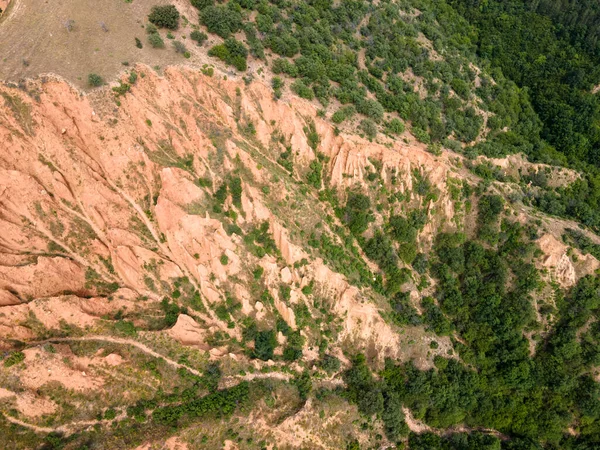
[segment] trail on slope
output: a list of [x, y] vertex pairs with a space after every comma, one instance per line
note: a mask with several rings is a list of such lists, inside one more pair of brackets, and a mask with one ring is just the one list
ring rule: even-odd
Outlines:
[[191, 373], [197, 376], [202, 376], [201, 372], [186, 365], [177, 362], [153, 350], [144, 344], [132, 339], [120, 338], [109, 336], [95, 335], [97, 336], [71, 337], [63, 337], [51, 338], [33, 343], [34, 345], [38, 345], [50, 342], [59, 342], [76, 341], [80, 342], [85, 341], [91, 341], [108, 342], [116, 344], [134, 346], [143, 352], [156, 358], [160, 358], [169, 365], [178, 369], [183, 368], [187, 370]]

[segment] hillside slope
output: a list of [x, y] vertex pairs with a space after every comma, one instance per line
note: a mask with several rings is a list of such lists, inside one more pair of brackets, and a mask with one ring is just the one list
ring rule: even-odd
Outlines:
[[[342, 63], [343, 48], [331, 58], [362, 80], [347, 101], [344, 81], [333, 82], [323, 98], [322, 78], [279, 74], [279, 85], [271, 69], [278, 56], [246, 55], [249, 71], [238, 72], [210, 58], [204, 47], [193, 48], [187, 65], [158, 67], [131, 63], [113, 78], [122, 66], [105, 63], [107, 83], [83, 93], [73, 85], [83, 81], [45, 74], [33, 64], [11, 74], [37, 76], [0, 84], [0, 402], [1, 448], [134, 449], [464, 448], [469, 449], [592, 448], [600, 441], [600, 328], [596, 319], [600, 306], [600, 238], [577, 223], [542, 213], [537, 207], [545, 197], [587, 182], [584, 173], [528, 160], [514, 148], [528, 149], [523, 130], [536, 122], [525, 94], [498, 75], [497, 80], [471, 62], [472, 53], [452, 39], [453, 53], [445, 55], [439, 42], [432, 46], [433, 24], [445, 34], [455, 13], [439, 5], [441, 23], [431, 19], [428, 1], [413, 5], [316, 4], [319, 26], [328, 22], [331, 8], [345, 9], [352, 24], [361, 10], [374, 40], [386, 41], [385, 22], [397, 32], [408, 24], [408, 37], [393, 48], [427, 48], [425, 59], [439, 62], [416, 75], [414, 59], [399, 77], [382, 61], [379, 47]], [[313, 10], [282, 4], [285, 13], [298, 12], [293, 32], [306, 31]], [[0, 37], [8, 21], [33, 17], [8, 15], [29, 2], [17, 0], [0, 20]], [[250, 3], [227, 8], [242, 9], [244, 20], [258, 21]], [[448, 69], [454, 74], [451, 81], [431, 75]], [[303, 47], [327, 53], [319, 44], [301, 41]], [[177, 6], [185, 16], [196, 10], [187, 3]], [[332, 26], [349, 47], [353, 37]], [[260, 15], [277, 14], [262, 3]], [[139, 12], [122, 19], [143, 21]], [[303, 68], [302, 55], [292, 63]], [[210, 44], [223, 41], [211, 34]]]

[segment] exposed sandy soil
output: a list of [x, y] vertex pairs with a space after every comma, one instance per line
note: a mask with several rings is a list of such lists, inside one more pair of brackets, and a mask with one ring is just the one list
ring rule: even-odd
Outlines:
[[345, 426], [359, 415], [354, 405], [344, 410], [339, 410], [328, 416], [321, 418], [312, 400], [309, 399], [300, 410], [281, 421], [277, 421], [278, 412], [263, 411], [259, 414], [252, 414], [249, 419], [252, 426], [269, 436], [267, 440], [271, 445], [276, 444], [278, 448], [293, 449], [337, 449], [349, 430]]
[[549, 270], [552, 278], [558, 282], [562, 286], [567, 288], [573, 286], [580, 277], [594, 273], [600, 266], [600, 262], [590, 254], [584, 255], [577, 249], [572, 250], [573, 254], [577, 256], [577, 260], [576, 264], [567, 254], [568, 247], [561, 241], [551, 234], [544, 234], [537, 242], [544, 255], [541, 263], [543, 267]]
[[172, 338], [185, 345], [197, 346], [205, 350], [209, 350], [209, 346], [204, 341], [206, 331], [191, 317], [184, 314], [180, 314], [175, 325], [167, 332]]
[[24, 350], [25, 356], [25, 369], [20, 372], [20, 379], [24, 386], [34, 390], [39, 388], [47, 383], [53, 382], [57, 382], [70, 389], [78, 391], [87, 391], [99, 389], [103, 384], [102, 378], [92, 375], [86, 371], [88, 365], [85, 362], [73, 357], [69, 359], [73, 366], [68, 365], [60, 354], [51, 354], [43, 351], [38, 348]]
[[477, 159], [484, 161], [489, 161], [503, 170], [505, 176], [511, 176], [517, 180], [526, 175], [534, 173], [538, 171], [546, 172], [547, 176], [548, 186], [553, 187], [565, 186], [572, 183], [581, 177], [579, 173], [570, 169], [559, 167], [550, 166], [546, 164], [534, 163], [528, 162], [523, 154], [515, 154], [502, 158], [489, 159], [483, 156]]
[[54, 402], [48, 399], [36, 397], [31, 393], [28, 392], [17, 396], [16, 405], [18, 411], [25, 416], [35, 418], [46, 414], [50, 414], [56, 411], [56, 406]]
[[[124, 301], [135, 300], [135, 295], [158, 299], [163, 291], [162, 281], [186, 276], [210, 304], [222, 301], [221, 285], [241, 270], [237, 240], [226, 234], [221, 221], [189, 212], [189, 203], [202, 202], [205, 195], [178, 161], [186, 154], [195, 154], [194, 171], [201, 174], [211, 169], [208, 161], [214, 151], [206, 121], [236, 131], [235, 111], [230, 105], [238, 87], [244, 91], [239, 103], [244, 118], [255, 123], [258, 138], [266, 147], [275, 129], [286, 135], [297, 150], [296, 164], [307, 166], [315, 157], [304, 132], [305, 118], [315, 116], [315, 108], [306, 101], [273, 102], [269, 88], [258, 81], [247, 87], [234, 80], [223, 82], [186, 69], [169, 68], [162, 79], [145, 66], [136, 69], [145, 75], [121, 101], [121, 108], [109, 107], [110, 92], [96, 92], [92, 97], [82, 97], [63, 82], [51, 80], [30, 84], [28, 89], [40, 96], [40, 104], [17, 90], [4, 88], [5, 101], [1, 113], [0, 137], [9, 145], [0, 161], [5, 177], [0, 178], [0, 228], [5, 231], [0, 238], [4, 253], [14, 259], [31, 252], [54, 252], [53, 257], [11, 261], [1, 269], [6, 273], [4, 304], [65, 291], [93, 294], [94, 283], [87, 283], [91, 271], [103, 282], [119, 284], [128, 295]], [[387, 181], [396, 174], [403, 190], [412, 190], [412, 170], [424, 171], [440, 193], [428, 232], [431, 237], [441, 222], [454, 216], [444, 179], [449, 170], [444, 161], [417, 147], [397, 143], [393, 149], [350, 135], [335, 136], [331, 125], [316, 118], [315, 123], [321, 139], [319, 150], [331, 158], [328, 170], [333, 185], [341, 188], [360, 182], [373, 167], [370, 158], [382, 160], [381, 176]], [[376, 307], [358, 299], [358, 291], [319, 262], [311, 263], [311, 271], [336, 292], [336, 310], [347, 317], [342, 338], [373, 339], [382, 354], [397, 351], [395, 334], [380, 318]], [[273, 237], [286, 263], [291, 265], [308, 255], [290, 239], [288, 231], [265, 205], [262, 194], [253, 186], [244, 186], [244, 220], [269, 221]], [[61, 318], [82, 327], [94, 325], [94, 315], [64, 308], [64, 314], [52, 317], [33, 311], [41, 322], [55, 327]], [[275, 306], [290, 325], [295, 326], [292, 308], [280, 301], [274, 285]], [[225, 146], [230, 159], [242, 154], [252, 167], [250, 155], [231, 140]], [[22, 321], [30, 306], [20, 305], [4, 309], [13, 325], [18, 310]], [[14, 280], [32, 278], [42, 262], [48, 279], [20, 284]], [[290, 280], [291, 272], [274, 267], [278, 279]], [[27, 336], [26, 331], [15, 326], [12, 335]], [[230, 259], [226, 267], [218, 260], [224, 253]], [[292, 303], [303, 296], [294, 288]], [[80, 306], [94, 304], [81, 300]], [[152, 128], [144, 122], [151, 119]]]
[[[305, 135], [306, 117], [315, 117], [315, 106], [301, 99], [273, 102], [270, 88], [259, 81], [247, 86], [237, 79], [209, 78], [187, 68], [167, 68], [163, 78], [142, 64], [135, 69], [144, 75], [116, 107], [111, 90], [102, 89], [86, 96], [54, 77], [27, 83], [22, 90], [0, 85], [0, 141], [6, 144], [0, 155], [0, 344], [8, 347], [11, 339], [34, 340], [41, 328], [60, 329], [65, 323], [88, 331], [88, 336], [63, 340], [93, 340], [132, 345], [176, 368], [185, 367], [135, 340], [93, 335], [106, 317], [120, 311], [133, 312], [173, 294], [173, 282], [184, 279], [199, 293], [209, 312], [181, 314], [171, 330], [160, 331], [179, 343], [209, 351], [212, 359], [227, 357], [228, 348], [208, 346], [207, 338], [218, 329], [240, 339], [240, 326], [231, 329], [212, 312], [232, 292], [242, 304], [241, 312], [261, 319], [274, 307], [292, 329], [297, 327], [293, 306], [310, 300], [300, 290], [313, 279], [336, 316], [341, 318], [338, 338], [331, 350], [340, 354], [342, 346], [365, 350], [380, 362], [385, 356], [415, 360], [419, 367], [431, 367], [431, 356], [451, 349], [450, 338], [438, 339], [438, 351], [429, 350], [430, 337], [420, 330], [415, 347], [408, 351], [396, 329], [384, 321], [368, 293], [355, 287], [319, 259], [311, 257], [289, 225], [294, 220], [274, 214], [274, 200], [284, 204], [295, 188], [280, 182], [272, 198], [265, 196], [258, 183], [271, 183], [270, 173], [257, 167], [275, 161], [278, 153], [270, 152], [271, 136], [278, 130], [295, 148], [294, 165], [301, 174], [316, 157]], [[455, 212], [446, 182], [449, 176], [457, 177], [447, 155], [433, 156], [421, 145], [396, 142], [389, 146], [344, 133], [336, 136], [330, 124], [316, 116], [314, 122], [321, 140], [317, 150], [330, 158], [325, 168], [328, 181], [340, 191], [364, 183], [376, 160], [382, 183], [389, 187], [394, 176], [402, 192], [411, 192], [411, 202], [422, 202], [414, 193], [414, 171], [422, 171], [439, 193], [427, 206], [430, 220], [419, 239], [425, 249], [437, 232], [451, 228]], [[73, 390], [93, 392], [102, 388], [103, 378], [93, 370], [98, 367], [109, 368], [124, 363], [118, 353], [87, 358], [49, 354], [29, 348], [19, 375], [24, 386], [33, 390], [53, 381]], [[249, 256], [240, 237], [227, 232], [222, 219], [208, 206], [224, 175], [216, 172], [214, 160], [219, 160], [226, 174], [242, 169], [251, 175], [244, 182], [238, 223], [245, 226], [266, 221], [282, 258]], [[543, 264], [559, 282], [568, 287], [583, 274], [598, 267], [598, 261], [581, 256], [575, 265], [553, 231], [539, 241], [545, 257]], [[281, 439], [292, 437], [314, 448], [330, 448], [325, 436], [312, 436], [303, 431], [316, 415], [309, 403], [304, 410], [278, 425], [274, 433]], [[261, 302], [250, 291], [248, 273], [259, 263], [264, 269], [262, 280], [274, 299], [273, 306]], [[51, 412], [52, 405], [41, 402], [36, 410], [30, 397], [16, 398], [22, 415], [36, 417]], [[257, 135], [250, 139], [239, 131], [238, 122], [253, 122]], [[290, 300], [280, 298], [281, 283], [291, 287]], [[199, 187], [200, 176], [212, 179], [212, 188]], [[309, 261], [301, 270], [293, 265], [305, 258]], [[306, 351], [307, 361], [317, 355]], [[318, 211], [308, 211], [321, 221]], [[219, 260], [227, 255], [227, 265]]]
[[175, 436], [170, 438], [163, 442], [158, 442], [143, 444], [135, 448], [134, 450], [188, 450], [188, 445], [184, 442], [182, 442], [179, 438]]

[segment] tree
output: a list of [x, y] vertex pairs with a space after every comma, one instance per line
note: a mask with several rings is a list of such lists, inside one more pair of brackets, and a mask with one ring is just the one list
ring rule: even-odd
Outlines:
[[256, 334], [255, 341], [254, 357], [266, 361], [273, 358], [274, 350], [277, 345], [277, 341], [275, 333], [273, 330], [269, 330], [265, 331], [260, 331]]
[[242, 27], [242, 17], [239, 11], [233, 8], [232, 3], [226, 5], [212, 5], [205, 8], [200, 12], [200, 22], [207, 27], [208, 31], [217, 35], [224, 39], [228, 38], [233, 33], [239, 31]]
[[148, 21], [160, 28], [165, 28], [173, 30], [177, 29], [179, 25], [179, 21], [180, 15], [177, 9], [174, 5], [166, 5], [162, 6], [154, 6], [151, 11], [148, 17]]
[[344, 220], [352, 233], [357, 236], [363, 233], [367, 228], [372, 217], [370, 209], [371, 203], [369, 197], [358, 193], [350, 193], [347, 200], [345, 208], [343, 220]]
[[302, 401], [305, 401], [308, 397], [308, 396], [312, 389], [312, 383], [310, 373], [305, 369], [302, 374], [298, 375], [294, 378], [292, 382], [297, 387], [299, 396]]

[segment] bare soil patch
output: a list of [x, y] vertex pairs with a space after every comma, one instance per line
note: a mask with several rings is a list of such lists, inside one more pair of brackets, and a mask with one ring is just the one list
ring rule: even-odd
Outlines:
[[[165, 44], [165, 49], [154, 49], [148, 44], [146, 32], [143, 26], [152, 5], [170, 3], [164, 0], [127, 2], [106, 0], [74, 0], [60, 1], [13, 0], [12, 4], [0, 18], [0, 79], [14, 81], [46, 73], [54, 73], [66, 78], [80, 87], [87, 87], [87, 77], [89, 73], [97, 73], [107, 80], [113, 79], [115, 75], [124, 69], [123, 62], [142, 62], [154, 67], [177, 64], [186, 61], [183, 56], [175, 52], [170, 39], [165, 38], [166, 32], [161, 31]], [[183, 39], [193, 30], [185, 20], [181, 20], [180, 29], [173, 32], [175, 39], [183, 41], [188, 47], [197, 46], [192, 41]], [[182, 4], [179, 12], [194, 24], [198, 23], [197, 14], [188, 1], [185, 8]], [[135, 37], [142, 41], [143, 49], [136, 48]], [[66, 26], [71, 20], [71, 32]]]

